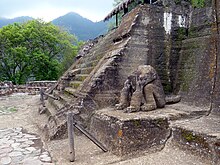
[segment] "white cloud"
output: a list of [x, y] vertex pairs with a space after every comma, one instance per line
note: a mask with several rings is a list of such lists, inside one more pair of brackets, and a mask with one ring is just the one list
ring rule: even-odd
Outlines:
[[46, 21], [49, 21], [60, 16], [65, 14], [69, 12], [76, 12], [84, 17], [85, 17], [93, 21], [99, 21], [103, 19], [111, 10], [113, 8], [112, 5], [114, 0], [92, 0], [94, 1], [86, 0], [62, 0], [64, 1], [58, 0], [38, 0], [34, 1], [28, 0], [0, 0], [0, 17], [5, 17], [10, 18], [20, 16], [31, 16], [35, 18], [42, 18]]

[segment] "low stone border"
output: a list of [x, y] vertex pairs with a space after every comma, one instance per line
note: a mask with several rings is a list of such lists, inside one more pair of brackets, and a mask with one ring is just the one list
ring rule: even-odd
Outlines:
[[25, 93], [34, 94], [38, 94], [41, 88], [47, 89], [57, 83], [57, 81], [31, 81], [26, 83], [26, 85], [12, 85], [14, 84], [10, 81], [6, 81], [4, 82], [0, 82], [0, 96], [4, 96], [11, 95], [13, 93]]

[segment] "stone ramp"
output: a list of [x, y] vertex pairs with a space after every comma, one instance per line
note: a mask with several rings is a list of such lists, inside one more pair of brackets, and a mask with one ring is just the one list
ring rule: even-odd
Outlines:
[[197, 156], [193, 155], [186, 151], [180, 150], [179, 148], [171, 146], [172, 145], [167, 145], [162, 151], [154, 153], [146, 153], [139, 157], [134, 158], [125, 160], [123, 161], [112, 163], [112, 165], [210, 165], [210, 162]]
[[134, 165], [210, 165], [210, 162], [197, 156], [191, 154], [190, 152], [184, 151], [174, 146], [169, 142], [162, 151], [156, 152], [139, 152], [138, 155], [131, 157], [119, 157], [109, 152], [105, 153], [103, 152], [96, 146], [84, 136], [76, 136], [75, 141], [76, 161], [73, 163], [69, 162], [68, 147], [68, 141], [67, 139], [52, 141], [48, 142], [48, 147], [54, 160], [56, 160], [56, 164], [73, 165], [71, 164], [78, 165]]
[[217, 116], [211, 115], [209, 116], [205, 116], [198, 119], [190, 120], [183, 120], [172, 122], [171, 126], [173, 130], [173, 138], [172, 140], [174, 144], [186, 150], [190, 150], [192, 153], [197, 154], [213, 162], [213, 164], [220, 164], [220, 124], [219, 117]]

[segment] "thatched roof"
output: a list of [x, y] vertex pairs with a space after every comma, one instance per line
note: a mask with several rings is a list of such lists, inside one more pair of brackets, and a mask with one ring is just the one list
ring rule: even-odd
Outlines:
[[111, 11], [104, 19], [104, 21], [106, 21], [111, 18], [111, 17], [115, 15], [119, 12], [125, 8], [128, 8], [128, 5], [133, 2], [137, 0], [125, 0], [122, 2]]

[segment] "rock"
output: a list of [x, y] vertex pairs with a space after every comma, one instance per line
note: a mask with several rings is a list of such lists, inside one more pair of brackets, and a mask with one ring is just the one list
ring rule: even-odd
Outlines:
[[16, 141], [13, 140], [9, 140], [4, 143], [8, 144], [12, 144]]
[[24, 151], [23, 154], [26, 155], [31, 154], [31, 152], [29, 151]]
[[16, 132], [8, 134], [11, 136], [17, 136], [19, 134]]
[[7, 147], [9, 148], [4, 148], [0, 150], [0, 154], [8, 153], [14, 150], [13, 149], [12, 147]]
[[27, 141], [26, 141], [22, 144], [26, 144], [30, 145], [34, 144], [34, 142], [29, 140]]
[[11, 147], [15, 148], [19, 146], [21, 144], [19, 143], [14, 143], [10, 145], [12, 146]]
[[35, 156], [36, 154], [38, 157], [41, 153], [41, 149], [39, 149], [32, 152]]
[[10, 144], [2, 144], [4, 145], [0, 145], [0, 150], [4, 148], [6, 148], [10, 147]]
[[41, 157], [40, 155], [40, 160], [44, 162], [48, 162], [48, 163], [52, 162], [52, 161], [51, 157], [44, 155], [46, 156]]
[[31, 158], [28, 158], [23, 161], [23, 165], [42, 165], [42, 162], [40, 160], [36, 159], [34, 159], [30, 157]]
[[28, 139], [32, 138], [36, 138], [36, 136], [34, 135], [27, 134], [23, 134], [25, 138], [29, 138]]
[[2, 153], [1, 155], [0, 153], [0, 161], [1, 159], [2, 158], [7, 156], [7, 154], [6, 153]]
[[14, 131], [17, 132], [21, 132], [23, 128], [21, 127], [17, 127], [19, 128], [15, 128]]
[[1, 158], [1, 161], [0, 161], [2, 165], [7, 165], [11, 163], [12, 159], [8, 156], [6, 157]]
[[16, 139], [16, 142], [24, 142], [29, 140], [26, 138], [22, 138], [20, 139]]
[[14, 151], [10, 153], [9, 154], [10, 157], [15, 157], [23, 155], [22, 152], [18, 151]]
[[37, 150], [33, 147], [28, 147], [25, 149], [31, 152], [35, 151]]
[[20, 145], [20, 148], [26, 148], [30, 146], [31, 145], [27, 144], [24, 143]]

